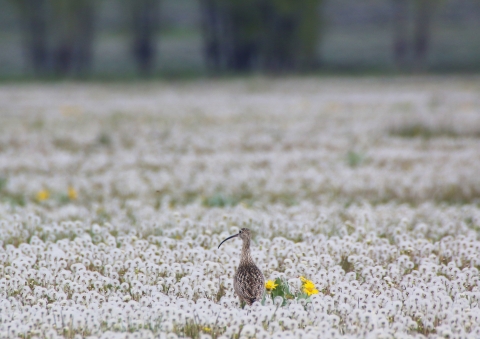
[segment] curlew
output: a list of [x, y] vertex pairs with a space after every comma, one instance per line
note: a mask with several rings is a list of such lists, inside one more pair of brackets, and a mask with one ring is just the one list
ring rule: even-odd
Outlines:
[[235, 292], [239, 297], [240, 301], [250, 305], [257, 301], [261, 301], [262, 299], [265, 287], [264, 277], [261, 271], [255, 264], [250, 253], [250, 247], [251, 233], [248, 228], [241, 228], [239, 233], [229, 237], [222, 241], [218, 247], [219, 248], [226, 241], [235, 237], [240, 237], [243, 242], [240, 263], [234, 275], [234, 288]]

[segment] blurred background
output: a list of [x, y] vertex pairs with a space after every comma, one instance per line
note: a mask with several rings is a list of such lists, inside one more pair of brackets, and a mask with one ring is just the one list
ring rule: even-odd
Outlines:
[[118, 78], [221, 75], [258, 73], [277, 74], [323, 72], [340, 73], [383, 73], [402, 72], [431, 73], [454, 72], [470, 73], [480, 71], [480, 0], [137, 0], [0, 0], [0, 79], [76, 77], [97, 78]]

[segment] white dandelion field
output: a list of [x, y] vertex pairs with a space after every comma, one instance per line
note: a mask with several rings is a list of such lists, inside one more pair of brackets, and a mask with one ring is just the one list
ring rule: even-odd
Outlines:
[[[403, 78], [368, 78], [267, 80], [263, 79], [169, 83], [0, 85], [0, 338], [360, 338], [480, 338], [480, 80], [473, 77], [407, 77]], [[216, 248], [220, 242], [245, 226], [253, 232], [252, 257], [268, 281], [264, 300], [242, 308], [233, 290], [233, 276], [240, 259], [241, 241], [235, 238]], [[275, 297], [275, 280], [289, 287], [289, 293]]]

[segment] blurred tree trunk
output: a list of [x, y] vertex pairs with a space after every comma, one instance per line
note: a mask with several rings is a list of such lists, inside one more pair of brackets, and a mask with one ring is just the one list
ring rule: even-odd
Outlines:
[[321, 65], [321, 61], [317, 52], [321, 38], [320, 34], [323, 28], [323, 0], [305, 0], [305, 4], [302, 8], [300, 25], [299, 30], [301, 50], [298, 69], [303, 70], [312, 70], [316, 69]]
[[27, 19], [30, 23], [25, 23], [28, 25], [29, 37], [30, 53], [32, 60], [32, 64], [34, 71], [38, 74], [44, 74], [48, 72], [49, 65], [48, 62], [48, 45], [45, 0], [29, 0], [30, 5], [32, 6], [32, 10], [28, 14], [29, 18]]
[[[409, 32], [408, 31], [409, 15], [408, 11], [409, 0], [394, 0], [394, 58], [397, 69], [401, 70], [408, 67], [417, 71], [425, 70], [428, 52], [430, 43], [432, 18], [435, 4], [432, 0], [414, 0], [413, 26], [413, 37], [408, 41]], [[413, 57], [410, 62], [407, 59], [409, 51]]]
[[155, 35], [157, 31], [159, 22], [159, 0], [132, 0], [133, 30], [133, 54], [141, 74], [148, 75], [153, 71], [154, 61], [156, 55], [155, 40]]
[[275, 73], [289, 71], [311, 70], [319, 66], [319, 61], [317, 51], [319, 43], [322, 19], [319, 14], [323, 0], [300, 0], [293, 2], [286, 0], [266, 0], [263, 9], [264, 17], [263, 22], [265, 31], [262, 43], [263, 57], [262, 55], [264, 70]]
[[299, 50], [292, 45], [299, 40], [295, 36], [295, 28], [297, 24], [295, 16], [290, 8], [284, 8], [274, 1], [268, 1], [264, 11], [266, 17], [264, 18], [265, 32], [263, 46], [264, 46], [262, 55], [263, 63], [263, 68], [270, 73], [277, 73], [291, 69], [293, 65], [292, 55], [296, 50], [297, 54]]
[[24, 37], [25, 48], [27, 57], [35, 74], [40, 75], [46, 75], [53, 71], [60, 76], [69, 75], [73, 70], [78, 74], [87, 72], [91, 64], [94, 31], [93, 20], [96, 1], [92, 0], [12, 0], [19, 11]]
[[53, 56], [53, 68], [56, 75], [61, 76], [65, 76], [72, 70], [74, 58], [75, 37], [76, 15], [77, 3], [81, 3], [81, 0], [50, 0], [52, 11], [52, 36], [54, 37]]
[[215, 71], [223, 70], [240, 72], [254, 69], [259, 54], [260, 9], [259, 0], [203, 0], [200, 2], [201, 8], [204, 39], [204, 52], [208, 70]]
[[38, 75], [46, 74], [49, 68], [48, 51], [47, 24], [47, 0], [12, 0], [12, 2], [17, 9], [22, 29], [25, 52], [26, 58], [34, 73]]
[[49, 0], [52, 4], [53, 20], [52, 20], [54, 43], [53, 55], [54, 69], [57, 75], [62, 76], [72, 74], [83, 75], [90, 71], [94, 36], [94, 17], [95, 5], [100, 1], [88, 0]]
[[310, 70], [319, 66], [317, 53], [321, 24], [319, 10], [323, 0], [299, 0], [295, 2], [288, 0], [201, 0], [204, 40], [204, 51], [208, 69], [213, 70], [224, 69], [237, 72], [251, 71], [259, 68], [272, 73], [303, 70]]
[[202, 25], [204, 44], [204, 55], [207, 68], [209, 71], [218, 72], [221, 70], [221, 15], [219, 5], [217, 0], [202, 0], [201, 3]]
[[394, 29], [394, 59], [396, 67], [400, 70], [405, 68], [407, 61], [407, 54], [408, 42], [407, 38], [408, 34], [408, 0], [393, 0], [394, 20], [393, 19]]
[[[228, 22], [224, 25], [229, 38], [224, 39], [225, 45], [225, 49], [227, 53], [227, 64], [229, 69], [238, 72], [250, 71], [254, 69], [255, 63], [258, 58], [260, 38], [259, 37], [259, 32], [261, 29], [261, 19], [259, 1], [255, 0], [232, 0], [228, 10]], [[232, 43], [229, 46], [227, 39]]]
[[431, 0], [417, 0], [417, 8], [415, 20], [414, 39], [413, 43], [414, 59], [414, 66], [417, 71], [424, 70], [426, 66], [426, 61], [428, 50], [430, 43], [430, 33], [433, 10], [433, 4]]
[[76, 45], [74, 58], [75, 60], [75, 73], [78, 75], [85, 75], [91, 70], [92, 64], [93, 52], [95, 13], [95, 9], [93, 0], [84, 0], [79, 2], [79, 7], [77, 11], [77, 20], [75, 36]]
[[72, 67], [73, 55], [74, 55], [73, 50], [74, 49], [73, 40], [69, 33], [60, 38], [55, 47], [53, 54], [54, 70], [56, 75], [60, 76], [64, 76], [68, 74]]

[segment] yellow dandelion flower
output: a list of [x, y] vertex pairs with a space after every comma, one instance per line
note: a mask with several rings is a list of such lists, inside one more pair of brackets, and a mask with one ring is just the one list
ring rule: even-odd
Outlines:
[[71, 200], [76, 200], [78, 195], [77, 192], [73, 186], [69, 186], [68, 191], [68, 198]]
[[318, 294], [319, 292], [315, 287], [311, 288], [308, 288], [304, 286], [303, 291], [305, 293], [309, 296], [313, 294]]
[[301, 276], [300, 279], [302, 282], [303, 287], [302, 285], [303, 292], [307, 294], [309, 296], [313, 294], [318, 294], [319, 292], [316, 288], [315, 284], [310, 280], [306, 279], [305, 277]]
[[276, 283], [272, 280], [267, 280], [269, 281], [265, 282], [265, 288], [270, 291], [275, 289], [278, 285], [279, 284], [274, 284]]
[[206, 332], [211, 332], [212, 331], [211, 328], [207, 327], [203, 327], [203, 331]]
[[311, 281], [308, 281], [304, 283], [303, 286], [304, 288], [311, 289], [315, 288], [315, 284]]
[[45, 189], [40, 190], [42, 191], [37, 192], [36, 197], [36, 199], [40, 202], [41, 202], [48, 199], [50, 195], [49, 191]]
[[307, 283], [312, 283], [311, 281], [302, 276], [300, 276], [299, 279], [301, 280], [302, 284], [303, 285]]

